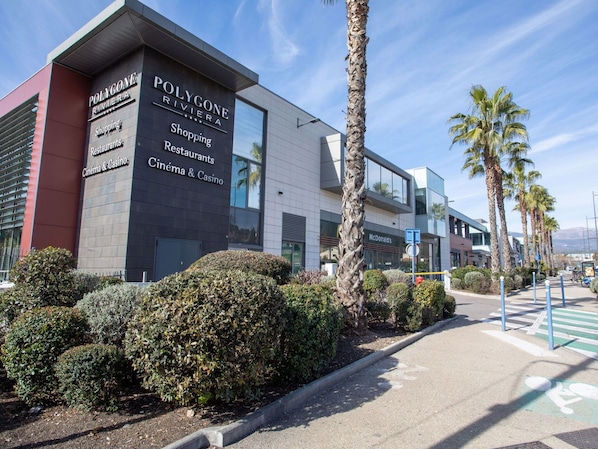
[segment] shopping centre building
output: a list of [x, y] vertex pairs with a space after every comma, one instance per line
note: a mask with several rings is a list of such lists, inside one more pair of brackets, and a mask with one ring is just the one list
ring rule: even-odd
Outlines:
[[[205, 253], [226, 249], [263, 251], [288, 257], [295, 269], [333, 269], [337, 257], [344, 164], [345, 135], [327, 124], [260, 85], [258, 75], [136, 0], [118, 0], [48, 55], [47, 65], [0, 101], [0, 271], [9, 269], [18, 257], [47, 246], [69, 248], [77, 258], [78, 269], [99, 273], [123, 273], [127, 280], [156, 280], [183, 269]], [[397, 268], [411, 265], [405, 250], [405, 229], [421, 229], [418, 263], [430, 272], [450, 268], [447, 201], [442, 177], [427, 168], [402, 169], [368, 149], [366, 153], [366, 188], [365, 258], [368, 268]]]

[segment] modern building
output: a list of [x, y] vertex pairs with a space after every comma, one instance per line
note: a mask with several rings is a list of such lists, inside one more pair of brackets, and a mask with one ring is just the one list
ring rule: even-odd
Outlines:
[[[286, 256], [295, 269], [333, 269], [337, 259], [344, 163], [345, 135], [260, 85], [258, 75], [136, 0], [117, 0], [50, 54], [45, 67], [0, 101], [0, 270], [7, 270], [17, 259], [35, 248], [54, 246], [70, 249], [76, 256], [79, 269], [99, 273], [122, 273], [129, 280], [155, 280], [184, 269], [205, 253], [226, 249], [256, 250]], [[368, 268], [409, 268], [409, 256], [405, 254], [405, 229], [422, 226], [421, 259], [432, 272], [450, 268], [447, 201], [442, 178], [427, 168], [404, 170], [367, 149], [366, 156], [366, 181], [367, 193], [364, 254]]]
[[484, 268], [489, 268], [491, 264], [490, 232], [485, 225], [485, 221], [481, 219], [472, 219], [460, 212], [452, 208], [449, 208], [449, 225], [448, 227], [450, 235], [450, 258], [451, 268], [463, 267], [467, 265], [471, 265]]

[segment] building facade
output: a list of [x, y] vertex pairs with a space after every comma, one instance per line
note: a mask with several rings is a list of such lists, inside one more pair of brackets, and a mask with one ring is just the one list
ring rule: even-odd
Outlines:
[[[16, 259], [34, 249], [50, 246], [64, 247], [75, 253], [79, 269], [102, 274], [121, 273], [128, 280], [156, 280], [187, 267], [205, 253], [226, 249], [263, 251], [288, 257], [294, 269], [326, 269], [333, 273], [337, 258], [345, 148], [345, 135], [260, 85], [258, 75], [135, 0], [118, 0], [50, 54], [45, 67], [0, 101], [0, 156], [2, 160], [0, 200], [0, 270], [7, 270]], [[366, 150], [366, 216], [364, 249], [367, 268], [409, 268], [411, 259], [405, 253], [405, 229], [422, 226], [421, 260], [431, 272], [450, 268], [447, 203], [443, 179], [428, 169], [403, 170], [374, 152]]]

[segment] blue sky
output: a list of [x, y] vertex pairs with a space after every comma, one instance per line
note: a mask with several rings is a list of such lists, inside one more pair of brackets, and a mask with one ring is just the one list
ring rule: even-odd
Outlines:
[[[539, 181], [557, 201], [553, 214], [562, 229], [588, 225], [593, 230], [594, 205], [598, 197], [598, 0], [371, 0], [368, 27], [370, 41], [367, 50], [368, 71], [366, 101], [367, 115], [366, 146], [403, 169], [428, 166], [445, 180], [445, 192], [453, 202], [451, 206], [470, 217], [487, 219], [488, 213], [483, 178], [470, 179], [462, 170], [464, 146], [451, 147], [447, 120], [452, 114], [469, 112], [469, 89], [476, 84], [481, 84], [491, 93], [503, 85], [513, 94], [514, 101], [532, 113], [526, 123], [530, 138], [530, 157], [543, 176]], [[259, 74], [260, 84], [343, 132], [346, 107], [346, 27], [344, 1], [329, 7], [319, 0], [145, 0], [145, 4]], [[0, 0], [0, 98], [44, 66], [48, 54], [112, 2], [108, 0]], [[521, 232], [519, 213], [511, 212], [514, 202], [507, 202], [509, 231]]]

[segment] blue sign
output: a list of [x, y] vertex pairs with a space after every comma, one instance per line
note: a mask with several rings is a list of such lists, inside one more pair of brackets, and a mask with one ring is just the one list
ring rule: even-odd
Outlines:
[[408, 244], [419, 244], [420, 242], [420, 229], [417, 229], [409, 228], [405, 230], [405, 242]]
[[535, 257], [535, 260], [539, 261], [541, 258], [539, 254], [538, 253]]

